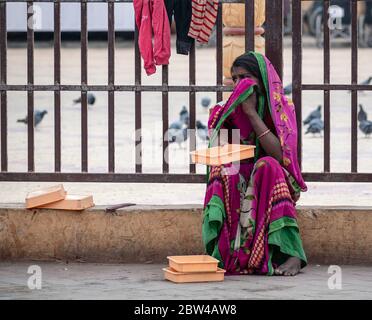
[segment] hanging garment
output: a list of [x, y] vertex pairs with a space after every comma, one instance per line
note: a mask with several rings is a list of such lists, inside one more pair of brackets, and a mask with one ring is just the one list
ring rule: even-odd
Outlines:
[[133, 2], [135, 14], [135, 19], [139, 34], [138, 42], [141, 55], [144, 61], [144, 65], [147, 75], [151, 75], [157, 71], [155, 65], [168, 65], [170, 56], [170, 26], [169, 26], [167, 13], [164, 4], [164, 0], [134, 0]]
[[193, 38], [202, 43], [208, 43], [211, 33], [216, 21], [218, 10], [218, 0], [192, 0], [192, 15], [190, 27], [188, 35]]
[[176, 49], [178, 54], [188, 55], [191, 47], [194, 41], [194, 39], [188, 36], [190, 25], [191, 20], [192, 12], [191, 0], [164, 0], [169, 19], [170, 26], [172, 22], [172, 16], [174, 16], [176, 27], [176, 33], [177, 37], [176, 42]]

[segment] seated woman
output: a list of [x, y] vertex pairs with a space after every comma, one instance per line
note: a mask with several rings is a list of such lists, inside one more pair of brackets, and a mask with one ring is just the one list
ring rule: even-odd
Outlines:
[[[295, 206], [301, 191], [306, 191], [307, 187], [301, 175], [297, 157], [297, 129], [294, 105], [284, 95], [281, 81], [270, 61], [262, 55], [254, 52], [249, 52], [238, 57], [230, 68], [234, 85], [234, 91], [226, 103], [217, 104], [211, 112], [208, 123], [211, 146], [233, 143], [256, 145], [254, 158], [224, 165], [208, 167], [208, 180], [204, 204], [202, 234], [206, 252], [220, 261], [219, 267], [224, 268], [227, 275], [255, 274], [294, 276], [307, 264], [297, 223]], [[238, 141], [232, 141], [232, 134], [227, 134], [228, 138], [223, 139], [222, 128], [226, 132], [239, 130]]]

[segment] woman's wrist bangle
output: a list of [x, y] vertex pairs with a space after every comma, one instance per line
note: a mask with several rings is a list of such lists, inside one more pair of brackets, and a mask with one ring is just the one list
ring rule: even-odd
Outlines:
[[267, 130], [263, 132], [263, 133], [258, 136], [258, 139], [262, 138], [264, 136], [270, 132], [270, 129], [267, 129]]

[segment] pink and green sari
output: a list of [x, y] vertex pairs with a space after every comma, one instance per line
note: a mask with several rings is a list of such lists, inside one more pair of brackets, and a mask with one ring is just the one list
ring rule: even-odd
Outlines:
[[266, 94], [258, 94], [258, 113], [268, 127], [279, 139], [282, 147], [283, 157], [282, 165], [275, 159], [266, 155], [257, 138], [247, 117], [241, 109], [241, 103], [250, 96], [257, 87], [256, 83], [248, 78], [241, 80], [225, 104], [217, 104], [211, 112], [208, 123], [210, 135], [210, 146], [218, 145], [217, 140], [222, 129], [238, 129], [240, 134], [240, 144], [256, 145], [254, 158], [234, 163], [208, 167], [207, 184], [203, 214], [202, 235], [206, 253], [220, 260], [219, 267], [226, 269], [226, 275], [255, 274], [273, 275], [275, 268], [284, 262], [290, 256], [298, 257], [302, 262], [302, 268], [308, 263], [303, 248], [296, 217], [295, 201], [297, 193], [308, 190], [302, 177], [297, 158], [297, 127], [294, 105], [288, 101], [284, 94], [281, 81], [270, 61], [261, 54], [253, 53], [257, 59], [265, 88]]

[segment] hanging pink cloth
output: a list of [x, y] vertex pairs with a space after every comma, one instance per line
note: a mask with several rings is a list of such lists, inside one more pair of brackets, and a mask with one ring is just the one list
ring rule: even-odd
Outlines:
[[139, 34], [138, 44], [141, 55], [144, 61], [144, 65], [147, 75], [153, 74], [157, 71], [155, 65], [168, 65], [170, 56], [170, 26], [168, 17], [163, 0], [134, 0], [133, 2], [135, 14], [135, 19]]

